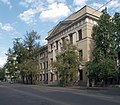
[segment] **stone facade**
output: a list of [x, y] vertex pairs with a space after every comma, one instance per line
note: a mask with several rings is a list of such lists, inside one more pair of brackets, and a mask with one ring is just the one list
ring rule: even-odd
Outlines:
[[40, 49], [38, 57], [39, 65], [39, 72], [40, 70], [39, 75], [39, 82], [42, 84], [48, 84], [48, 48], [46, 44], [45, 46], [44, 46]]
[[56, 71], [52, 68], [52, 64], [56, 59], [56, 55], [61, 51], [61, 47], [66, 43], [70, 43], [75, 45], [78, 49], [79, 55], [81, 57], [82, 61], [82, 65], [80, 65], [78, 72], [78, 80], [79, 80], [81, 84], [86, 84], [88, 79], [87, 78], [87, 71], [85, 67], [85, 62], [89, 61], [92, 57], [92, 54], [91, 54], [94, 44], [94, 43], [91, 36], [92, 30], [93, 25], [98, 23], [97, 22], [97, 21], [102, 13], [88, 6], [84, 6], [83, 8], [69, 16], [69, 17], [62, 21], [57, 25], [50, 31], [48, 33], [48, 37], [46, 38], [48, 42], [48, 70], [47, 68], [48, 77], [47, 75], [48, 84], [56, 84], [58, 81], [58, 75], [57, 71]]

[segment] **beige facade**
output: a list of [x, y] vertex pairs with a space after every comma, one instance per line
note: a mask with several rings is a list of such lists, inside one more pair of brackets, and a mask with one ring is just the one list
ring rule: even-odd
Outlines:
[[43, 84], [47, 84], [48, 82], [48, 48], [46, 44], [45, 46], [44, 46], [40, 49], [38, 57], [39, 63], [39, 72], [40, 70], [39, 75], [39, 83]]
[[80, 65], [80, 67], [78, 71], [78, 79], [82, 85], [83, 83], [86, 84], [87, 82], [87, 72], [85, 66], [85, 62], [89, 61], [92, 57], [91, 52], [93, 48], [93, 41], [91, 36], [92, 30], [93, 25], [98, 23], [96, 21], [98, 20], [101, 14], [101, 12], [97, 11], [94, 9], [88, 6], [84, 6], [83, 8], [78, 11], [74, 13], [64, 20], [57, 25], [50, 31], [48, 33], [48, 37], [46, 38], [48, 42], [48, 67], [47, 71], [48, 75], [47, 79], [49, 84], [56, 84], [58, 81], [58, 75], [57, 71], [56, 71], [52, 68], [52, 64], [56, 59], [56, 55], [61, 51], [61, 47], [62, 47], [64, 43], [70, 43], [75, 45], [78, 49], [79, 55], [81, 56], [82, 60], [82, 65]]

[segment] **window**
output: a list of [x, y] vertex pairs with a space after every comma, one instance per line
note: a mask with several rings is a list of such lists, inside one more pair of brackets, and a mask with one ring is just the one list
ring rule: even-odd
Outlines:
[[45, 81], [45, 74], [43, 74], [43, 81]]
[[83, 70], [79, 70], [79, 80], [83, 80]]
[[48, 81], [48, 72], [46, 75], [46, 81]]
[[42, 69], [42, 63], [40, 63], [40, 69]]
[[55, 75], [55, 79], [57, 82], [58, 78], [58, 72], [56, 72]]
[[58, 41], [56, 41], [56, 48], [58, 51]]
[[62, 40], [62, 44], [65, 45], [66, 44], [65, 37], [63, 37]]
[[46, 57], [48, 57], [48, 51], [46, 51]]
[[45, 62], [43, 62], [43, 66], [44, 68], [42, 69], [45, 69]]
[[40, 81], [42, 81], [42, 74], [40, 74]]
[[50, 81], [53, 81], [53, 78], [54, 74], [52, 73], [50, 73], [50, 78], [51, 76]]
[[48, 60], [46, 63], [46, 68], [48, 68]]
[[51, 58], [51, 66], [53, 66], [53, 58]]
[[71, 34], [69, 35], [70, 39], [70, 44], [73, 44], [73, 34]]
[[53, 44], [50, 44], [51, 53], [53, 51], [52, 48]]
[[80, 60], [83, 60], [83, 51], [81, 49], [79, 52], [79, 56]]
[[82, 30], [81, 28], [78, 32], [79, 37], [79, 41], [82, 40]]

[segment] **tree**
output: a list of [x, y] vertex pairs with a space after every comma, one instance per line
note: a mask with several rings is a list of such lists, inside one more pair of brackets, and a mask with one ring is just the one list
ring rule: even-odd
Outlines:
[[31, 85], [33, 82], [34, 78], [32, 78], [36, 76], [34, 75], [37, 75], [38, 71], [37, 66], [38, 66], [38, 62], [36, 58], [36, 54], [37, 54], [40, 47], [40, 46], [39, 42], [36, 41], [40, 39], [40, 36], [36, 34], [38, 33], [34, 31], [33, 31], [29, 33], [27, 31], [27, 33], [24, 40], [24, 48], [25, 46], [24, 51], [23, 57], [24, 55], [24, 60], [21, 64], [21, 65], [23, 68], [22, 74], [26, 73], [24, 74], [26, 74], [26, 79], [28, 83], [30, 80]]
[[17, 63], [16, 67], [17, 65], [17, 70], [19, 74], [17, 75], [21, 75], [22, 79], [22, 82], [25, 83], [25, 79], [26, 73], [24, 69], [24, 65], [23, 67], [24, 63], [23, 65], [25, 58], [26, 60], [26, 49], [24, 44], [22, 40], [21, 42], [21, 38], [16, 38], [13, 42], [13, 48], [14, 54], [16, 58]]
[[[34, 81], [35, 83], [34, 78], [36, 74], [37, 76], [38, 71], [37, 66], [38, 66], [38, 62], [36, 58], [37, 54], [39, 50], [40, 46], [39, 42], [37, 40], [41, 39], [40, 38], [40, 36], [36, 33], [38, 32], [32, 31], [29, 33], [27, 31], [27, 33], [22, 41], [20, 39], [22, 38], [16, 38], [13, 42], [13, 48], [9, 49], [8, 52], [7, 57], [8, 55], [7, 59], [7, 62], [5, 66], [8, 70], [11, 76], [15, 76], [17, 71], [17, 73], [19, 72], [22, 78], [24, 84], [25, 82], [27, 83], [31, 83], [31, 85]], [[26, 77], [26, 82], [25, 80]]]
[[2, 82], [5, 78], [5, 72], [3, 68], [0, 68], [0, 79]]
[[107, 15], [106, 8], [103, 12], [103, 13], [99, 19], [98, 24], [94, 26], [93, 27], [93, 31], [92, 36], [95, 43], [95, 47], [92, 54], [93, 54], [93, 59], [89, 62], [87, 63], [87, 67], [89, 74], [90, 81], [93, 80], [94, 80], [96, 84], [98, 82], [104, 80], [107, 85], [107, 82], [109, 78], [113, 79], [116, 75], [116, 54], [115, 50], [114, 33], [114, 26], [112, 22], [111, 18], [108, 13]]
[[120, 81], [120, 13], [115, 13], [113, 18], [114, 28], [115, 44], [115, 49], [117, 57], [117, 64], [118, 76], [118, 80], [117, 80], [119, 85]]
[[7, 54], [5, 55], [9, 56], [7, 58], [7, 62], [4, 67], [6, 69], [7, 69], [11, 78], [15, 77], [16, 69], [16, 57], [12, 48], [11, 50], [10, 47]]
[[54, 61], [54, 66], [58, 71], [60, 79], [60, 85], [63, 86], [67, 86], [70, 82], [75, 81], [76, 81], [77, 77], [78, 69], [80, 63], [79, 56], [77, 52], [77, 50], [75, 46], [71, 45], [65, 45], [62, 49], [60, 53], [61, 54], [58, 54], [56, 58], [57, 58], [55, 62]]

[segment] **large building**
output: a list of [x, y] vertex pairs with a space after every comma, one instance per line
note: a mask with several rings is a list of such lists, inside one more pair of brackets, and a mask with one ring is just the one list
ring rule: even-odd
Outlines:
[[46, 44], [45, 46], [41, 47], [40, 51], [39, 52], [38, 58], [39, 64], [39, 72], [40, 70], [38, 78], [40, 84], [48, 84], [48, 48]]
[[92, 54], [91, 54], [94, 44], [91, 36], [92, 30], [93, 25], [97, 24], [97, 22], [99, 18], [102, 13], [88, 6], [85, 6], [78, 11], [74, 13], [68, 17], [64, 20], [60, 22], [50, 31], [48, 33], [48, 37], [46, 38], [48, 42], [48, 65], [46, 77], [48, 82], [46, 83], [51, 84], [57, 84], [59, 79], [58, 77], [58, 73], [52, 66], [53, 63], [56, 59], [56, 55], [61, 51], [61, 47], [66, 43], [70, 43], [75, 45], [78, 49], [79, 55], [82, 60], [82, 65], [80, 65], [78, 72], [78, 80], [79, 80], [81, 84], [87, 84], [87, 71], [85, 67], [85, 62], [89, 61], [92, 57]]

